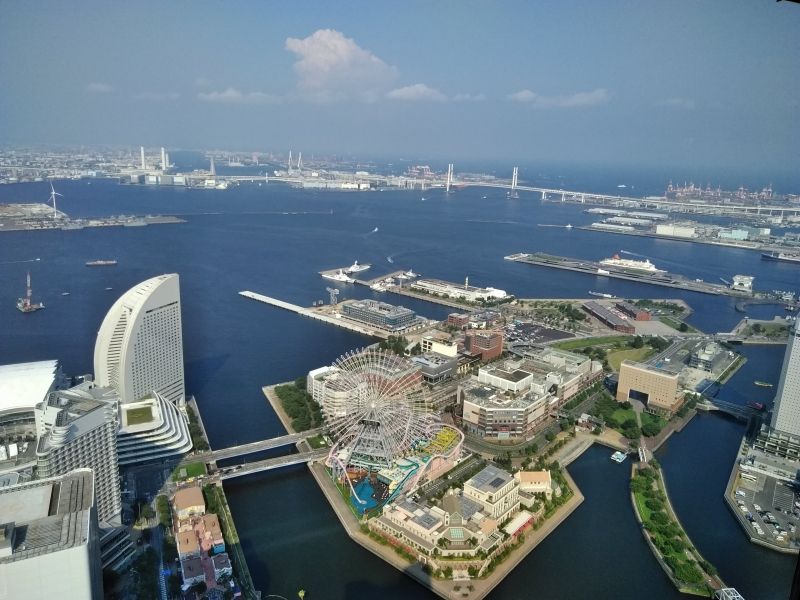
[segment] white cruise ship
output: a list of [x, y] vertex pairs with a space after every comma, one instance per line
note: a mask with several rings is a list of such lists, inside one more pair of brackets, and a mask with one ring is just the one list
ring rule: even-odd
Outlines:
[[655, 265], [648, 260], [641, 261], [629, 259], [623, 259], [619, 257], [616, 253], [612, 258], [608, 258], [600, 261], [600, 265], [644, 272], [653, 274], [660, 273], [664, 273], [665, 271], [655, 267]]
[[322, 277], [330, 280], [347, 283], [353, 283], [354, 279], [347, 276], [347, 275], [341, 268], [335, 273], [323, 273]]

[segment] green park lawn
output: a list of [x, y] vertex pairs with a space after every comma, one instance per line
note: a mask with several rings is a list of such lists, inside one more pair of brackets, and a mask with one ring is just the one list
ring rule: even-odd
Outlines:
[[621, 363], [624, 360], [643, 361], [655, 352], [652, 347], [646, 345], [641, 348], [633, 348], [613, 351], [608, 353], [607, 358], [609, 364], [614, 371], [619, 371]]
[[153, 419], [152, 408], [148, 406], [130, 409], [125, 411], [127, 425], [135, 425], [152, 422]]

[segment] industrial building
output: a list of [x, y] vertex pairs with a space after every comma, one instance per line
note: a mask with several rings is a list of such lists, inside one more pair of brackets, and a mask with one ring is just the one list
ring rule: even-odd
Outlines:
[[391, 331], [398, 332], [416, 324], [417, 317], [415, 312], [407, 308], [369, 299], [352, 301], [341, 304], [341, 313], [352, 319]]
[[697, 237], [697, 232], [695, 227], [691, 226], [686, 226], [674, 224], [658, 224], [656, 227], [656, 234], [666, 236], [682, 238], [693, 238]]
[[679, 391], [679, 375], [645, 364], [626, 360], [621, 363], [616, 398], [618, 402], [625, 402], [633, 399], [643, 401], [649, 412], [670, 418], [678, 409], [684, 401]]
[[583, 303], [582, 308], [591, 315], [613, 330], [628, 334], [635, 334], [635, 326], [598, 302], [592, 301]]
[[650, 312], [626, 301], [615, 302], [615, 307], [622, 313], [636, 321], [650, 321], [652, 316]]
[[3, 598], [56, 598], [68, 600], [103, 600], [103, 591], [97, 513], [94, 501], [93, 475], [91, 469], [79, 469], [61, 476], [0, 488], [0, 592]]

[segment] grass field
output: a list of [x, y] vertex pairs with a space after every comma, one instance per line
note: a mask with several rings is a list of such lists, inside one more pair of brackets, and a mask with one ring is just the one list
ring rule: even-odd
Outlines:
[[644, 360], [655, 352], [654, 349], [649, 346], [644, 346], [641, 348], [634, 348], [609, 352], [607, 358], [609, 364], [614, 371], [619, 371], [621, 362], [626, 359], [636, 361], [640, 361]]
[[625, 409], [619, 408], [612, 413], [611, 418], [614, 421], [620, 426], [628, 420], [631, 419], [636, 420], [635, 413], [633, 409]]
[[206, 474], [206, 469], [205, 464], [201, 462], [198, 462], [176, 467], [171, 476], [172, 481], [179, 481], [202, 476]]
[[610, 336], [586, 338], [581, 338], [553, 344], [554, 347], [564, 350], [573, 350], [580, 349], [592, 346], [621, 345], [625, 345], [634, 338], [631, 336], [620, 335], [622, 336]]
[[327, 445], [322, 435], [317, 435], [312, 437], [307, 438], [306, 440], [312, 449], [318, 449]]
[[152, 408], [148, 406], [125, 410], [125, 412], [127, 425], [136, 425], [151, 422], [153, 419]]

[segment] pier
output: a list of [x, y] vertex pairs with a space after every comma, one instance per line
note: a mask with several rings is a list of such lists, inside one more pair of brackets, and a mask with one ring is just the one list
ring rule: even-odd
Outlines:
[[[713, 295], [727, 295], [739, 297], [750, 297], [748, 293], [739, 290], [735, 290], [723, 285], [690, 279], [680, 275], [663, 272], [658, 273], [636, 272], [603, 265], [598, 262], [549, 255], [541, 253], [528, 254], [523, 252], [503, 257], [507, 260], [534, 265], [573, 271], [595, 276], [627, 280], [641, 283], [666, 287], [679, 288], [684, 290]], [[602, 273], [597, 272], [602, 269]]]
[[273, 306], [294, 312], [299, 315], [307, 317], [357, 333], [368, 336], [386, 339], [391, 335], [391, 332], [377, 328], [361, 324], [338, 316], [336, 317], [323, 313], [324, 307], [316, 309], [306, 308], [300, 306], [250, 291], [240, 291], [239, 295]]

